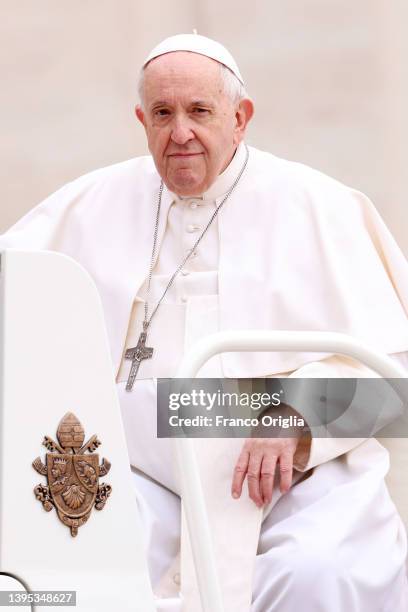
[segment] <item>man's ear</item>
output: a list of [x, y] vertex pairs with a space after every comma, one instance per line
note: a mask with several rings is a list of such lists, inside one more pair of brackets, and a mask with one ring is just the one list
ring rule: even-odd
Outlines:
[[237, 145], [244, 137], [246, 128], [254, 113], [254, 105], [251, 99], [245, 98], [240, 101], [236, 109], [235, 116], [236, 120], [235, 133], [235, 138]]
[[145, 125], [145, 116], [143, 111], [140, 105], [136, 105], [135, 110], [135, 114], [137, 118], [142, 124], [144, 127]]

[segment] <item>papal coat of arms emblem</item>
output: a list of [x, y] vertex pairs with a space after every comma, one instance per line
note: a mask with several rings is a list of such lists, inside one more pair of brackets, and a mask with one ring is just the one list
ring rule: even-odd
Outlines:
[[99, 477], [107, 474], [111, 466], [109, 462], [104, 458], [99, 466], [99, 454], [92, 454], [101, 443], [95, 434], [84, 444], [85, 434], [81, 423], [73, 413], [69, 412], [60, 421], [57, 431], [58, 444], [48, 436], [44, 437], [43, 444], [50, 452], [46, 454], [46, 466], [38, 456], [32, 464], [36, 471], [43, 475], [47, 476], [48, 486], [40, 484], [33, 489], [37, 499], [42, 502], [44, 509], [49, 512], [54, 506], [60, 519], [66, 526], [70, 527], [71, 535], [76, 536], [79, 528], [88, 520], [94, 505], [97, 510], [102, 510], [112, 490], [111, 485], [104, 483], [99, 484]]

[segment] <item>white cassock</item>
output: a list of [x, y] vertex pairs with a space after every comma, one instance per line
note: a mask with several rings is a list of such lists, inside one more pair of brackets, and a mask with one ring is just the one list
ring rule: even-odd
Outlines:
[[[156, 378], [173, 376], [184, 350], [204, 335], [220, 329], [284, 329], [340, 331], [351, 334], [407, 364], [408, 336], [408, 265], [366, 197], [310, 169], [250, 148], [250, 162], [239, 184], [198, 248], [198, 255], [187, 262], [156, 314], [146, 344], [155, 348], [154, 358], [143, 361], [132, 393], [124, 390], [131, 362], [122, 359], [125, 348], [136, 345], [143, 317], [144, 282], [148, 271], [159, 179], [150, 157], [140, 158], [91, 173], [68, 185], [30, 213], [1, 238], [1, 246], [57, 249], [74, 257], [88, 269], [98, 286], [104, 307], [137, 497], [146, 529], [146, 547], [152, 583], [159, 597], [168, 597], [168, 610], [181, 610], [180, 589], [184, 611], [198, 612], [200, 608], [187, 533], [182, 528], [181, 569], [178, 557], [180, 545], [180, 496], [170, 440], [156, 438]], [[388, 452], [374, 439], [312, 439], [311, 448], [296, 452], [295, 486], [282, 497], [277, 489], [270, 507], [260, 511], [245, 493], [239, 501], [230, 497], [231, 473], [244, 440], [194, 440], [212, 529], [226, 612], [291, 612], [299, 608], [308, 612], [401, 612], [407, 609], [406, 533], [383, 481], [388, 468]], [[151, 301], [154, 305], [186, 251], [190, 248], [238, 173], [246, 153], [241, 144], [229, 167], [201, 198], [179, 199], [164, 188], [159, 231], [159, 251], [152, 280]], [[212, 358], [200, 372], [200, 376], [253, 377], [270, 375], [319, 376], [367, 376], [369, 371], [351, 360], [322, 354], [228, 354]]]

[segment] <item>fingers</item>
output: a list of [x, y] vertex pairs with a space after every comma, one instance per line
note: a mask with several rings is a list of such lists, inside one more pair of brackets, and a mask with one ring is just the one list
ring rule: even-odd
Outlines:
[[283, 453], [280, 458], [280, 489], [282, 493], [286, 493], [290, 488], [292, 483], [293, 469], [293, 453], [289, 451], [290, 452]]
[[279, 460], [280, 490], [284, 494], [292, 487], [293, 469], [293, 458], [298, 440], [289, 440], [269, 441], [252, 440], [246, 443], [243, 448], [234, 469], [231, 491], [232, 496], [237, 499], [241, 496], [244, 480], [247, 479], [249, 497], [260, 507], [272, 501], [274, 480], [278, 462]]
[[272, 496], [275, 473], [277, 458], [276, 456], [270, 456], [264, 455], [262, 462], [261, 470], [260, 489], [262, 500], [264, 504], [268, 504], [272, 501]]
[[247, 481], [249, 497], [255, 502], [258, 507], [261, 507], [263, 504], [263, 499], [260, 488], [260, 479], [261, 469], [263, 454], [258, 452], [252, 452], [250, 455], [247, 474]]
[[243, 483], [247, 472], [249, 460], [250, 453], [244, 447], [240, 454], [238, 460], [234, 469], [233, 478], [231, 489], [231, 493], [233, 498], [237, 499], [241, 496]]

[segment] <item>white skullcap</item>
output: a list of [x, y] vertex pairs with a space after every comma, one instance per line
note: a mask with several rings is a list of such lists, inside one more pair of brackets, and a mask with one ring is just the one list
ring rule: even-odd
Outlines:
[[177, 51], [187, 51], [200, 54], [208, 57], [228, 67], [236, 76], [243, 85], [244, 82], [237, 65], [234, 59], [228, 50], [222, 45], [216, 41], [201, 35], [195, 34], [180, 34], [167, 38], [160, 43], [152, 50], [143, 63], [143, 68], [153, 59], [164, 54]]

